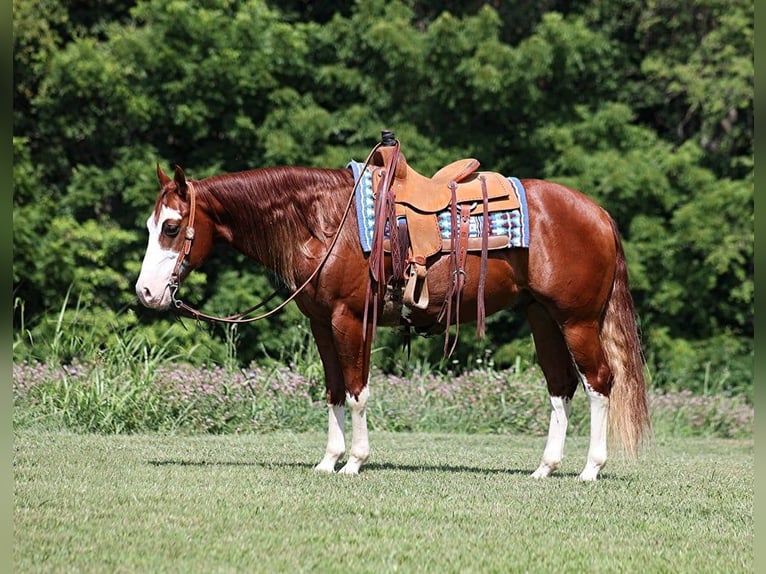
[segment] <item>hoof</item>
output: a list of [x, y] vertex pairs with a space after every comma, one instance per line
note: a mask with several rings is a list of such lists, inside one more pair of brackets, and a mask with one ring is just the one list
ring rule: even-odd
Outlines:
[[598, 478], [597, 476], [592, 476], [581, 474], [578, 476], [578, 480], [582, 482], [595, 482], [599, 479]]
[[531, 474], [531, 477], [536, 479], [549, 477], [552, 473], [560, 467], [560, 463], [556, 464], [548, 464], [543, 462], [534, 473]]
[[349, 460], [338, 472], [339, 474], [350, 475], [358, 475], [361, 464], [354, 464]]
[[585, 482], [595, 482], [598, 478], [598, 473], [599, 469], [585, 468], [578, 476], [578, 480]]
[[331, 457], [325, 456], [322, 461], [315, 466], [314, 470], [318, 472], [333, 473], [335, 472], [335, 466], [337, 461], [337, 457], [329, 456]]

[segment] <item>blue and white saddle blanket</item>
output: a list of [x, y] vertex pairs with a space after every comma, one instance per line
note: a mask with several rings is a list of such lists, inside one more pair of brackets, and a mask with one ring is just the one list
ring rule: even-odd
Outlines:
[[[489, 213], [489, 236], [506, 237], [508, 241], [506, 247], [516, 247], [527, 248], [529, 244], [529, 222], [525, 188], [519, 179], [514, 177], [507, 177], [514, 191], [519, 202], [520, 208], [508, 211]], [[375, 209], [372, 182], [372, 172], [368, 166], [359, 182], [355, 196], [357, 218], [360, 239], [363, 251], [368, 254], [371, 250], [375, 225], [374, 214]], [[452, 237], [450, 209], [447, 209], [437, 215], [442, 238], [448, 240]], [[470, 217], [469, 228], [469, 237], [482, 237], [484, 222], [482, 214]], [[352, 170], [354, 181], [358, 179], [364, 163], [352, 161], [346, 166]], [[387, 224], [385, 236], [389, 236]]]

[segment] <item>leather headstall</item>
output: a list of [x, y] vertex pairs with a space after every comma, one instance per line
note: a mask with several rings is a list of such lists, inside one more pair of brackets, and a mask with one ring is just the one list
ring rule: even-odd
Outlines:
[[173, 301], [178, 308], [180, 301], [175, 300], [175, 293], [181, 285], [181, 273], [187, 258], [190, 254], [193, 240], [195, 236], [195, 230], [194, 226], [196, 210], [196, 192], [193, 183], [187, 180], [186, 183], [189, 200], [189, 216], [184, 235], [184, 242], [177, 259], [172, 273], [170, 277], [169, 285], [173, 297]]

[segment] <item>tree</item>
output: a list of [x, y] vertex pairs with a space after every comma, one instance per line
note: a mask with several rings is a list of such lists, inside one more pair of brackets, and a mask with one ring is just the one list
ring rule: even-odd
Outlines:
[[[155, 165], [181, 164], [191, 178], [279, 163], [341, 167], [351, 159], [363, 159], [384, 127], [395, 130], [412, 165], [426, 174], [459, 157], [477, 157], [485, 168], [520, 177], [545, 177], [571, 185], [594, 197], [614, 215], [624, 236], [637, 306], [653, 371], [664, 373], [663, 384], [706, 367], [722, 369], [728, 356], [742, 374], [752, 354], [753, 310], [753, 0], [686, 0], [681, 6], [661, 0], [598, 0], [503, 3], [466, 2], [361, 1], [338, 8], [326, 3], [253, 0], [107, 2], [99, 13], [87, 2], [62, 3], [55, 0], [14, 0], [14, 261], [15, 329], [31, 327], [38, 340], [49, 332], [64, 304], [74, 305], [67, 317], [87, 317], [95, 329], [123, 329], [153, 342], [170, 332], [180, 346], [200, 344], [199, 360], [229, 360], [232, 337], [239, 341], [240, 361], [276, 356], [308, 337], [295, 309], [266, 324], [237, 330], [185, 331], [165, 316], [135, 307], [132, 287], [146, 242], [144, 224], [156, 194]], [[219, 314], [249, 307], [277, 284], [235, 253], [222, 253], [187, 281], [184, 296]], [[503, 365], [528, 354], [528, 332], [519, 316], [509, 312], [491, 319], [497, 327], [487, 342]], [[457, 356], [464, 362], [484, 351], [465, 331]], [[440, 344], [417, 343], [416, 351], [433, 362], [441, 352]]]

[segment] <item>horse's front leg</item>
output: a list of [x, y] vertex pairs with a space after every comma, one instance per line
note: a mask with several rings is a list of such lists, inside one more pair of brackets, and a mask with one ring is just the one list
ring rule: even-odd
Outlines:
[[346, 316], [340, 315], [331, 328], [312, 321], [311, 326], [324, 367], [329, 415], [328, 424], [328, 440], [324, 458], [314, 469], [333, 473], [336, 464], [345, 452], [344, 415], [346, 406], [351, 410], [352, 426], [352, 442], [348, 460], [339, 472], [345, 474], [356, 474], [369, 457], [369, 438], [367, 425], [366, 408], [369, 392], [367, 381], [369, 369], [369, 358], [365, 353], [359, 322]]
[[324, 457], [313, 469], [323, 472], [334, 472], [337, 461], [342, 457], [345, 452], [344, 419], [345, 415], [345, 410], [343, 406], [328, 404], [329, 419], [328, 422], [328, 439]]
[[331, 328], [312, 320], [311, 329], [315, 339], [324, 368], [327, 405], [328, 403], [328, 437], [324, 458], [315, 466], [315, 470], [325, 472], [334, 472], [337, 461], [345, 454], [345, 435], [344, 428], [345, 410], [344, 405], [346, 397], [342, 371], [338, 359]]
[[366, 412], [366, 406], [369, 395], [369, 388], [365, 385], [358, 395], [354, 396], [350, 393], [347, 394], [347, 404], [351, 410], [352, 422], [352, 444], [348, 459], [345, 465], [338, 471], [343, 474], [358, 474], [361, 466], [368, 460], [370, 452]]
[[[352, 445], [348, 460], [338, 472], [344, 474], [358, 474], [360, 468], [369, 457], [370, 452], [366, 414], [366, 405], [370, 390], [366, 386], [357, 398], [347, 393], [346, 404], [350, 407], [352, 419]], [[343, 405], [329, 404], [328, 441], [324, 457], [314, 469], [318, 471], [333, 472], [337, 461], [341, 458], [345, 451], [344, 420], [345, 410]]]
[[[342, 371], [345, 388], [346, 406], [351, 410], [352, 428], [352, 442], [347, 463], [339, 472], [346, 474], [357, 474], [364, 463], [368, 460], [370, 452], [367, 422], [367, 403], [369, 396], [368, 380], [369, 370], [369, 345], [365, 346], [363, 339], [361, 321], [348, 312], [338, 312], [333, 319], [333, 331], [338, 360]], [[372, 337], [372, 330], [368, 329], [368, 337]]]

